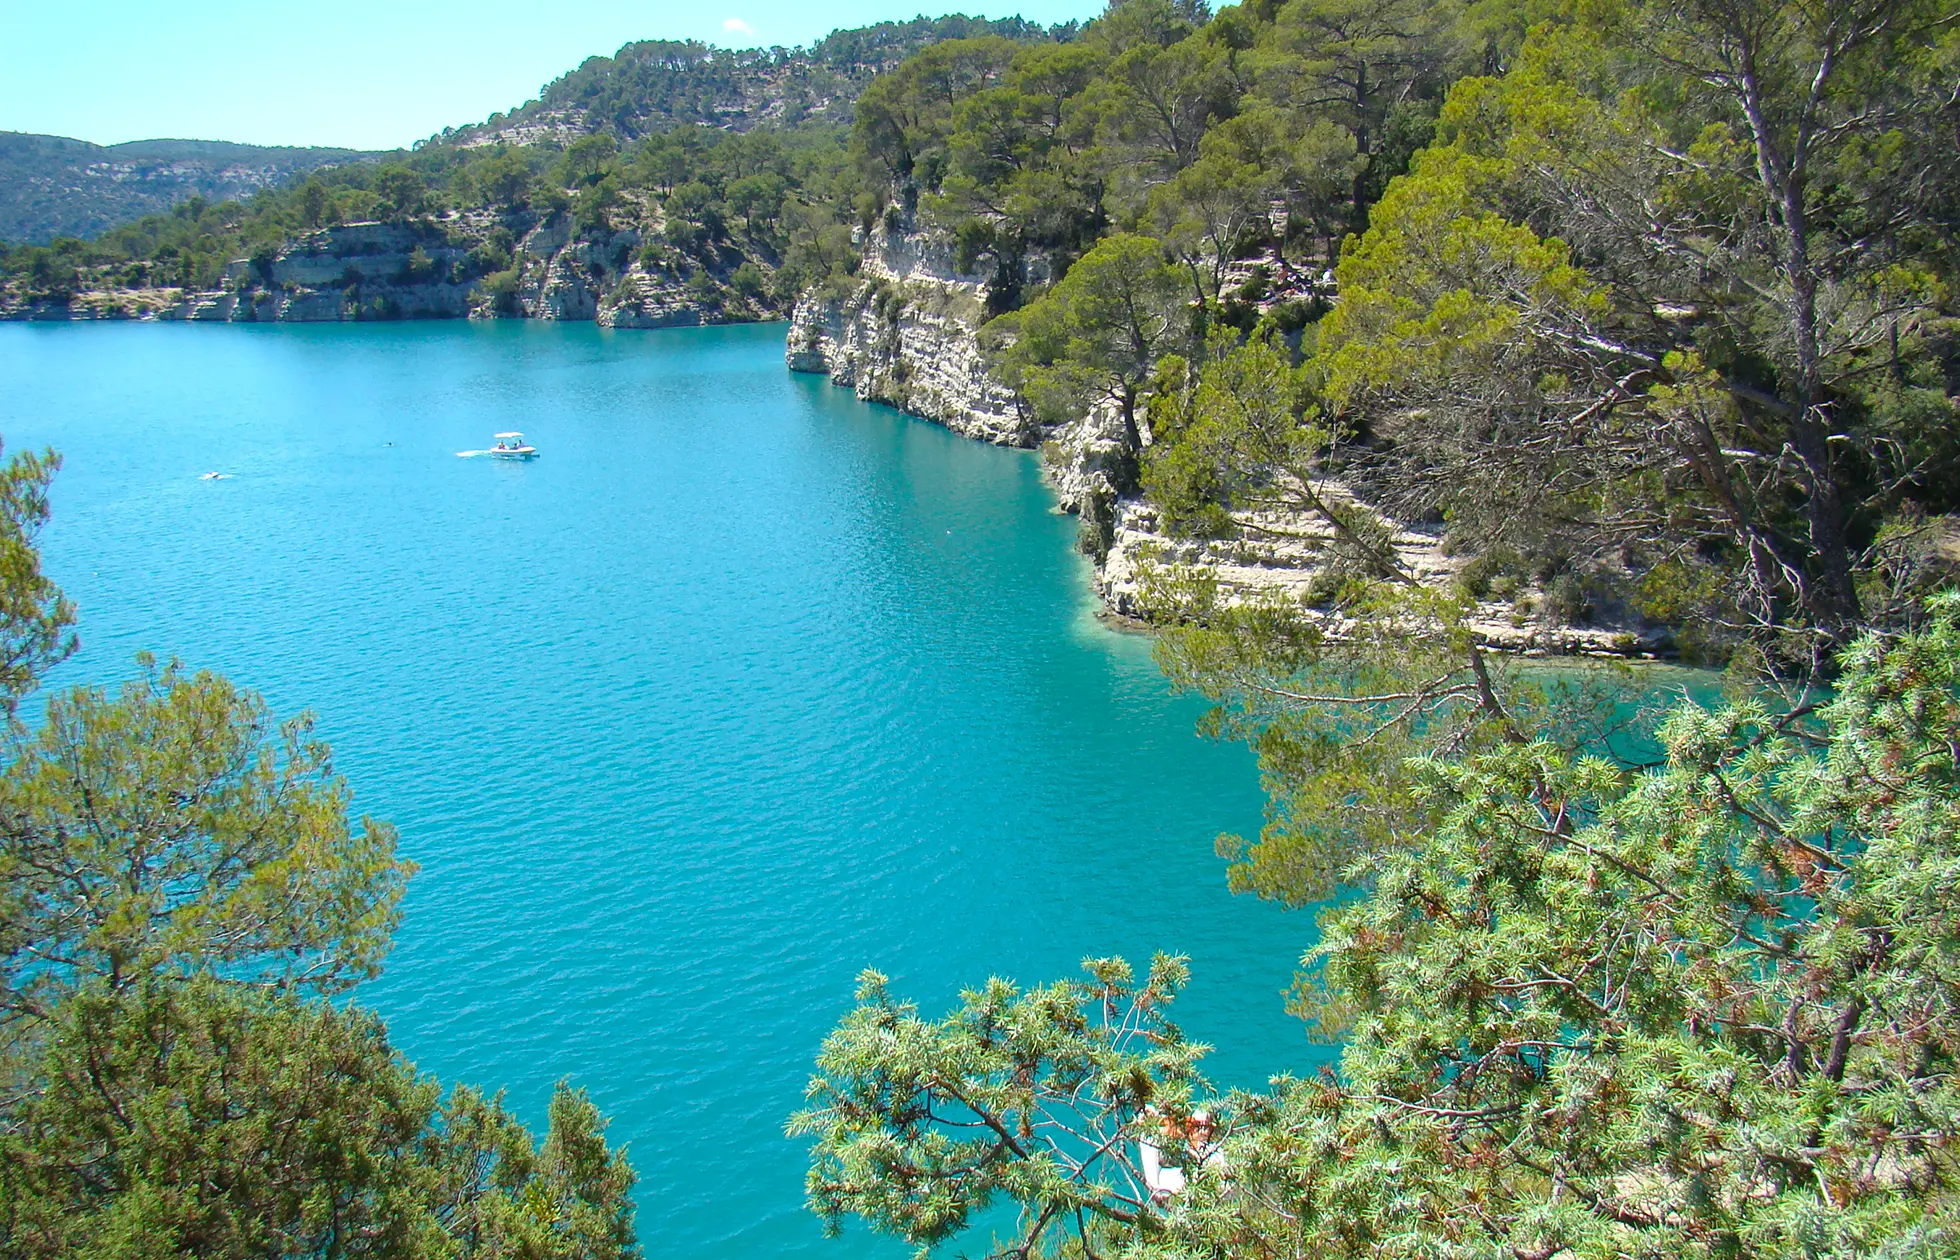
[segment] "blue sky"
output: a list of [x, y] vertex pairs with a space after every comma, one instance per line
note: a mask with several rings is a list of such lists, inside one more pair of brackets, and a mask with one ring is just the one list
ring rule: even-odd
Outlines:
[[[338, 0], [330, 5], [211, 0], [165, 3], [154, 0], [0, 0], [0, 129], [70, 136], [105, 144], [144, 138], [201, 138], [264, 144], [315, 144], [390, 149], [524, 102], [548, 81], [592, 55], [609, 53], [635, 38], [692, 38], [731, 47], [803, 44], [836, 28], [914, 16], [920, 9], [901, 0], [639, 0], [583, 0], [567, 5], [525, 0]], [[985, 16], [1021, 15], [1045, 23], [1088, 18], [1101, 10], [1100, 0], [996, 0]]]

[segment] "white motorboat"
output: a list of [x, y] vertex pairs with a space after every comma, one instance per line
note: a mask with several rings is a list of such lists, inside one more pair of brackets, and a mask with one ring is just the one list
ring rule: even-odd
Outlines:
[[524, 435], [520, 432], [511, 431], [495, 434], [496, 442], [484, 453], [493, 457], [528, 460], [536, 457], [538, 453], [536, 449], [524, 441]]

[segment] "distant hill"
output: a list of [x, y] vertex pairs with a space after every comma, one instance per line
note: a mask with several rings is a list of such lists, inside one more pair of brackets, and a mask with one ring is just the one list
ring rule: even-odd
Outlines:
[[360, 151], [330, 148], [265, 147], [212, 141], [150, 140], [107, 146], [53, 136], [0, 132], [0, 242], [43, 244], [63, 236], [87, 238], [198, 196], [214, 201], [243, 198], [311, 171], [371, 156]]
[[[1051, 31], [1019, 18], [993, 20], [954, 15], [839, 30], [807, 48], [723, 49], [691, 41], [644, 41], [627, 44], [611, 57], [596, 56], [543, 87], [538, 98], [481, 123], [446, 130], [426, 143], [470, 147], [500, 142], [558, 147], [584, 134], [606, 130], [627, 141], [680, 126], [703, 124], [733, 131], [808, 123], [848, 125], [853, 104], [868, 81], [920, 49], [943, 40], [993, 34], [1023, 41], [1072, 35], [1072, 26]], [[211, 201], [239, 200], [324, 168], [382, 155], [349, 149], [252, 146], [213, 141], [151, 140], [105, 146], [59, 137], [0, 131], [0, 244], [46, 244], [59, 237], [90, 238], [200, 196]]]
[[544, 87], [537, 99], [480, 124], [444, 132], [435, 142], [461, 144], [563, 142], [602, 129], [628, 140], [679, 126], [705, 124], [736, 131], [807, 122], [849, 124], [853, 102], [870, 80], [921, 49], [944, 40], [993, 35], [1032, 42], [1072, 33], [1072, 26], [1052, 31], [1018, 17], [994, 20], [954, 15], [838, 30], [808, 48], [722, 49], [691, 41], [641, 41], [626, 45], [611, 57], [595, 56]]

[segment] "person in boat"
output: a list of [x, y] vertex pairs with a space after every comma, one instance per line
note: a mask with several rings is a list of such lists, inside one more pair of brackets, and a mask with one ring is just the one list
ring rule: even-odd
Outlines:
[[1224, 1169], [1225, 1159], [1216, 1137], [1215, 1123], [1209, 1112], [1202, 1109], [1192, 1111], [1186, 1122], [1180, 1123], [1175, 1117], [1161, 1114], [1153, 1107], [1146, 1107], [1145, 1115], [1158, 1121], [1156, 1134], [1147, 1133], [1139, 1139], [1139, 1159], [1143, 1180], [1152, 1203], [1160, 1208], [1167, 1205], [1187, 1187], [1189, 1178], [1201, 1168]]

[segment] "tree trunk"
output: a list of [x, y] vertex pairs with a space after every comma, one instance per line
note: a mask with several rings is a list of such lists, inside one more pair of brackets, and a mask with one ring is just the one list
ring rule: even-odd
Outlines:
[[1786, 258], [1792, 289], [1792, 320], [1798, 373], [1792, 443], [1805, 469], [1807, 501], [1805, 507], [1811, 547], [1818, 570], [1818, 589], [1806, 593], [1811, 609], [1834, 638], [1842, 638], [1857, 621], [1860, 611], [1850, 560], [1843, 503], [1833, 472], [1829, 441], [1829, 417], [1823, 387], [1817, 332], [1816, 281], [1809, 258], [1806, 209], [1803, 204], [1803, 179], [1791, 179], [1784, 209], [1788, 239]]
[[1368, 118], [1370, 88], [1367, 62], [1363, 61], [1358, 64], [1355, 86], [1356, 130], [1355, 134], [1358, 160], [1351, 188], [1352, 202], [1350, 232], [1358, 235], [1366, 230], [1366, 183], [1372, 164], [1372, 138]]
[[[1794, 412], [1790, 444], [1803, 466], [1806, 523], [1816, 578], [1801, 595], [1806, 609], [1833, 639], [1842, 639], [1856, 624], [1860, 611], [1851, 568], [1843, 503], [1833, 472], [1829, 441], [1829, 411], [1824, 392], [1817, 324], [1817, 279], [1811, 259], [1806, 199], [1808, 157], [1815, 138], [1815, 116], [1807, 109], [1798, 122], [1787, 153], [1782, 152], [1764, 104], [1754, 49], [1745, 44], [1739, 81], [1740, 101], [1754, 139], [1759, 177], [1769, 201], [1783, 219], [1783, 258], [1779, 261], [1790, 287], [1790, 316], [1795, 379], [1784, 385]], [[1813, 99], [1819, 99], [1833, 66], [1827, 53], [1813, 77]]]

